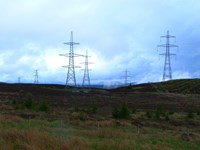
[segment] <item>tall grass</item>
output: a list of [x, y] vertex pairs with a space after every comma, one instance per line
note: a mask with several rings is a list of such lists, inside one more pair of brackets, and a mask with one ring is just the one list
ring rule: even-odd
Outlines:
[[5, 130], [0, 132], [0, 149], [4, 150], [11, 150], [15, 149], [24, 150], [62, 150], [83, 149], [87, 149], [89, 145], [88, 142], [78, 137], [73, 137], [65, 139], [61, 141], [60, 139], [49, 135], [49, 133], [36, 130], [30, 130], [22, 131], [14, 129], [10, 130]]
[[[125, 120], [120, 120], [122, 124], [118, 125], [114, 119], [91, 120], [82, 121], [78, 120], [79, 122], [78, 124], [74, 124], [74, 122], [62, 120], [47, 120], [31, 119], [30, 123], [25, 119], [16, 116], [4, 115], [0, 115], [0, 150], [10, 150], [14, 149], [27, 150], [83, 150], [91, 149], [100, 150], [118, 150], [141, 149], [181, 149], [199, 149], [200, 145], [200, 134], [189, 134], [196, 136], [191, 138], [195, 138], [191, 141], [186, 141], [181, 138], [182, 131], [176, 130], [165, 130], [157, 128], [149, 127], [145, 127], [141, 128], [139, 133], [136, 131], [138, 130], [136, 126], [129, 123]], [[99, 126], [97, 128], [97, 121]]]

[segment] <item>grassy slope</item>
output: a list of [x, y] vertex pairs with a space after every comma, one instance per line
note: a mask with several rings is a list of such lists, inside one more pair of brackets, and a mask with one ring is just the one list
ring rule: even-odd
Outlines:
[[[23, 97], [28, 98], [23, 94], [31, 93], [35, 100], [39, 99], [50, 102], [53, 100], [67, 102], [68, 105], [74, 106], [70, 100], [75, 101], [84, 105], [88, 106], [90, 99], [98, 105], [104, 104], [107, 106], [113, 104], [117, 101], [127, 101], [131, 107], [142, 108], [148, 107], [155, 108], [152, 103], [162, 104], [171, 106], [175, 106], [175, 111], [182, 101], [183, 105], [180, 107], [187, 106], [185, 107], [197, 105], [196, 100], [189, 99], [191, 94], [199, 94], [200, 80], [176, 80], [166, 82], [145, 84], [111, 90], [97, 90], [97, 89], [90, 91], [86, 90], [74, 89], [62, 90], [63, 86], [51, 85], [23, 85], [12, 85], [12, 84], [0, 86], [0, 98], [3, 102], [0, 105], [0, 150], [23, 149], [46, 149], [50, 150], [63, 149], [132, 149], [200, 149], [200, 140], [199, 115], [195, 114], [193, 119], [186, 118], [187, 113], [175, 113], [169, 116], [169, 121], [162, 118], [158, 120], [147, 118], [145, 115], [145, 111], [132, 114], [132, 120], [114, 120], [108, 117], [100, 117], [93, 114], [89, 115], [82, 112], [74, 112], [74, 110], [68, 110], [59, 108], [59, 107], [48, 113], [42, 112], [37, 112], [30, 110], [15, 110], [12, 105], [7, 105], [10, 99], [23, 98]], [[142, 124], [142, 128], [138, 128], [140, 124]], [[21, 118], [24, 114], [27, 117]], [[33, 118], [28, 119], [27, 115]]]
[[[174, 80], [162, 82], [153, 83], [149, 83], [134, 85], [131, 86], [118, 88], [109, 90], [97, 89], [92, 89], [92, 91], [96, 91], [100, 92], [104, 91], [121, 92], [119, 91], [123, 92], [124, 90], [131, 89], [131, 91], [136, 92], [163, 92], [187, 94], [200, 94], [200, 79], [182, 79], [178, 80]], [[21, 90], [23, 90], [33, 92], [43, 91], [50, 92], [57, 91], [63, 92], [64, 86], [65, 85], [47, 84], [42, 84], [38, 85], [32, 84], [10, 84], [0, 83], [0, 92], [18, 92]], [[80, 88], [71, 88], [73, 87], [66, 89], [65, 92], [68, 91], [75, 91], [73, 92], [80, 91], [85, 91], [88, 89]]]
[[179, 80], [174, 80], [163, 82], [153, 83], [149, 83], [137, 85], [133, 85], [131, 88], [132, 88], [132, 91], [141, 92], [156, 92], [165, 93], [167, 92], [172, 93], [189, 94], [200, 94], [200, 79], [183, 79]]
[[32, 99], [39, 102], [44, 101], [48, 103], [53, 106], [60, 107], [68, 108], [72, 107], [87, 107], [93, 106], [104, 109], [108, 109], [125, 102], [129, 105], [130, 109], [155, 109], [159, 106], [163, 106], [164, 108], [169, 109], [180, 111], [190, 111], [192, 110], [197, 111], [200, 107], [200, 103], [199, 99], [200, 95], [200, 79], [185, 79], [183, 80], [175, 80], [164, 82], [155, 83], [151, 83], [136, 85], [114, 89], [109, 90], [103, 89], [93, 89], [73, 88], [69, 88], [65, 90], [63, 85], [45, 85], [23, 84], [0, 84], [0, 101], [16, 101], [28, 98], [28, 95], [32, 95]]
[[71, 150], [76, 149], [84, 150], [88, 149], [103, 150], [114, 150], [143, 149], [147, 150], [154, 149], [198, 149], [200, 146], [200, 132], [197, 130], [193, 130], [189, 129], [189, 134], [187, 137], [187, 129], [183, 128], [179, 130], [175, 129], [166, 129], [155, 127], [145, 127], [139, 128], [131, 123], [124, 120], [118, 121], [110, 119], [102, 119], [97, 122], [96, 120], [87, 120], [83, 121], [77, 120], [70, 120], [66, 118], [62, 120], [41, 120], [36, 119], [26, 120], [15, 116], [1, 115], [0, 126], [0, 149], [10, 150], [15, 149], [54, 150], [60, 149], [67, 150], [67, 149]]

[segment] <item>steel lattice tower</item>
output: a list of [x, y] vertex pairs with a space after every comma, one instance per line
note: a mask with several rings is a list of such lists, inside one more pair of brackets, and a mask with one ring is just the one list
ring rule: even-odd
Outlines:
[[163, 81], [167, 80], [167, 79], [171, 80], [172, 78], [171, 62], [171, 56], [173, 55], [177, 55], [170, 52], [170, 50], [171, 47], [179, 47], [176, 45], [170, 44], [170, 38], [174, 38], [174, 39], [177, 37], [169, 35], [169, 31], [167, 31], [167, 35], [159, 37], [162, 38], [166, 38], [166, 44], [159, 45], [156, 47], [164, 47], [166, 48], [166, 52], [164, 53], [159, 54], [165, 56], [164, 68], [163, 73]]
[[18, 77], [18, 84], [22, 83], [21, 82], [21, 77]]
[[73, 33], [71, 30], [70, 42], [64, 43], [65, 44], [70, 46], [70, 48], [69, 53], [65, 54], [60, 54], [60, 56], [62, 56], [69, 57], [69, 61], [68, 66], [64, 66], [62, 67], [68, 68], [66, 83], [65, 89], [68, 85], [71, 86], [76, 86], [76, 79], [75, 72], [75, 68], [79, 67], [77, 66], [75, 66], [74, 63], [74, 57], [79, 56], [81, 55], [79, 55], [74, 53], [74, 45], [78, 45], [80, 43], [77, 43], [73, 42]]
[[84, 73], [82, 85], [84, 87], [85, 86], [90, 87], [91, 86], [90, 83], [89, 69], [88, 65], [93, 63], [88, 62], [88, 57], [91, 57], [87, 55], [89, 54], [88, 53], [86, 49], [86, 55], [84, 56], [85, 58], [84, 67], [85, 65], [84, 72]]
[[35, 70], [35, 75], [34, 84], [39, 84], [39, 81], [38, 70]]
[[127, 67], [124, 72], [125, 73], [124, 78], [124, 84], [127, 85], [128, 83], [128, 78], [131, 76], [128, 75], [129, 71], [128, 72]]

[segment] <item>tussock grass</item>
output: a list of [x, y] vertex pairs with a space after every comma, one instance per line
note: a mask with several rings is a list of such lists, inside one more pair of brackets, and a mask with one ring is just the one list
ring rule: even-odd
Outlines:
[[4, 130], [0, 132], [1, 143], [1, 147], [6, 147], [2, 149], [6, 149], [9, 144], [9, 149], [33, 149], [31, 150], [40, 149], [55, 149], [55, 148], [60, 146], [60, 144], [58, 140], [53, 137], [49, 136], [48, 133], [37, 131], [39, 130], [29, 130], [25, 131], [14, 129], [10, 129], [8, 130]]
[[104, 129], [94, 130], [85, 130], [79, 131], [78, 135], [85, 137], [94, 138], [100, 138], [107, 139], [114, 138], [112, 139], [119, 138], [128, 138], [130, 135], [123, 131], [117, 130], [108, 129], [102, 128]]
[[199, 149], [200, 145], [200, 133], [197, 133], [193, 130], [188, 130], [180, 131], [182, 130], [161, 129], [163, 128], [158, 126], [154, 127], [145, 127], [139, 128], [135, 125], [130, 123], [130, 120], [118, 120], [106, 118], [97, 120], [90, 118], [87, 120], [82, 121], [73, 119], [74, 120], [53, 120], [31, 119], [30, 122], [26, 119], [21, 118], [16, 116], [8, 115], [0, 115], [0, 150], [10, 150], [14, 149], [27, 150], [84, 150], [92, 149], [99, 150], [122, 150], [137, 149], [141, 150], [162, 149], [166, 150], [171, 149]]
[[0, 123], [5, 122], [5, 121], [8, 122], [12, 123], [13, 122], [19, 122], [23, 120], [21, 117], [12, 115], [1, 115], [0, 113]]
[[62, 141], [58, 138], [51, 136], [46, 132], [42, 132], [37, 130], [32, 130], [22, 131], [14, 129], [10, 130], [5, 130], [0, 132], [0, 145], [2, 150], [11, 150], [15, 149], [26, 150], [61, 150], [59, 149], [68, 150], [75, 149], [79, 150], [83, 150], [87, 149], [89, 145], [88, 142], [80, 138], [76, 137], [72, 137], [67, 139], [63, 139]]

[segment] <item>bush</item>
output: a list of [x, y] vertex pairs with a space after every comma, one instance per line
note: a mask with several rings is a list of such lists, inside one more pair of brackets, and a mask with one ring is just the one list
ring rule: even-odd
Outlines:
[[32, 93], [28, 92], [27, 92], [24, 97], [23, 99], [26, 100], [33, 100], [33, 96]]
[[119, 116], [120, 112], [119, 108], [116, 107], [112, 110], [112, 114], [113, 118], [119, 118], [120, 114]]
[[132, 109], [132, 113], [135, 114], [136, 113], [136, 109]]
[[130, 117], [130, 112], [127, 106], [128, 105], [123, 105], [120, 107], [115, 107], [112, 112], [112, 114], [113, 118], [120, 119], [129, 119]]
[[165, 117], [166, 115], [162, 107], [160, 106], [156, 109], [155, 114], [156, 119], [160, 119], [160, 117]]
[[39, 104], [39, 109], [38, 107], [39, 111], [49, 112], [50, 111], [50, 107], [47, 103], [43, 102]]
[[45, 102], [40, 102], [42, 103], [35, 102], [31, 99], [27, 99], [25, 100], [13, 103], [13, 105], [14, 105], [16, 109], [27, 109], [36, 111], [40, 111], [49, 112], [51, 109], [50, 105]]
[[126, 119], [130, 118], [130, 112], [127, 106], [125, 105], [124, 104], [121, 108], [120, 113], [120, 117]]
[[165, 120], [167, 121], [171, 120], [169, 118], [169, 116], [166, 112], [165, 116]]
[[169, 111], [169, 115], [173, 115], [175, 113], [173, 111]]
[[89, 114], [96, 114], [97, 110], [97, 107], [93, 106], [92, 106], [85, 108], [81, 108], [76, 106], [75, 108], [74, 106], [74, 111], [77, 112], [83, 112]]
[[88, 114], [96, 114], [97, 110], [97, 108], [95, 107], [89, 107], [83, 110], [83, 111]]
[[[28, 92], [24, 94], [24, 97], [22, 97], [22, 105], [21, 103], [22, 107], [22, 108], [26, 108], [31, 109], [33, 106], [33, 95], [29, 92]], [[15, 102], [14, 104], [16, 104]]]
[[86, 114], [82, 112], [80, 112], [78, 117], [81, 121], [85, 121], [87, 118], [87, 114]]
[[26, 100], [25, 100], [23, 104], [25, 107], [26, 108], [30, 109], [33, 108], [33, 103], [32, 99], [28, 99]]
[[193, 111], [192, 113], [191, 111], [187, 113], [187, 118], [191, 119], [195, 117], [194, 116]]
[[16, 100], [13, 100], [12, 103], [14, 106], [16, 104]]
[[153, 114], [152, 116], [152, 112], [148, 111], [147, 110], [146, 114], [145, 114], [147, 118], [152, 118]]
[[195, 114], [200, 115], [200, 110], [197, 110], [197, 113]]
[[74, 109], [75, 112], [79, 112], [80, 110], [80, 108], [76, 106]]

